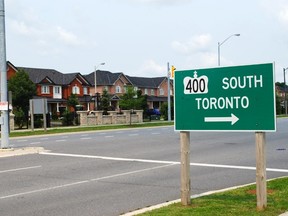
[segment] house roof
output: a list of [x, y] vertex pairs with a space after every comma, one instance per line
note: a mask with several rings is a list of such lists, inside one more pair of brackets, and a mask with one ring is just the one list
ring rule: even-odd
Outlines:
[[58, 85], [69, 85], [75, 78], [80, 77], [81, 81], [83, 81], [86, 83], [84, 84], [90, 85], [90, 83], [79, 73], [72, 73], [64, 74], [56, 70], [52, 69], [35, 68], [21, 67], [16, 67], [19, 69], [23, 69], [29, 76], [30, 80], [34, 83], [39, 83], [45, 79], [48, 78], [53, 84]]
[[[95, 72], [91, 72], [90, 74], [86, 75], [82, 75], [79, 73], [72, 73], [64, 74], [56, 70], [52, 69], [35, 68], [21, 67], [16, 68], [21, 69], [28, 73], [30, 79], [35, 83], [41, 83], [45, 79], [50, 80], [53, 84], [58, 85], [69, 85], [75, 78], [79, 78], [81, 82], [83, 82], [87, 85], [94, 85], [95, 79]], [[122, 76], [126, 77], [129, 82], [134, 86], [141, 88], [158, 88], [162, 82], [167, 78], [165, 77], [153, 77], [155, 78], [141, 77], [127, 76], [120, 72], [113, 73], [109, 71], [97, 70], [96, 75], [96, 79], [97, 85], [109, 86], [114, 85], [117, 80]]]
[[130, 81], [131, 81], [133, 85], [142, 88], [158, 88], [163, 81], [166, 77], [156, 77], [152, 78], [142, 77], [135, 77], [127, 76]]
[[63, 84], [63, 74], [53, 69], [32, 68], [22, 67], [18, 67], [16, 68], [21, 69], [28, 73], [30, 80], [34, 83], [39, 83], [47, 77], [55, 84]]
[[[120, 72], [114, 73], [107, 71], [97, 70], [96, 73], [96, 81], [97, 85], [112, 85], [118, 80], [121, 75], [125, 75], [124, 74]], [[84, 76], [93, 86], [95, 82], [95, 72], [91, 72], [90, 74]]]

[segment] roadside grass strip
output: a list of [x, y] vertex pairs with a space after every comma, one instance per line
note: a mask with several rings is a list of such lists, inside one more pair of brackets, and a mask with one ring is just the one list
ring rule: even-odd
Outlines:
[[172, 216], [176, 215], [187, 216], [193, 215], [194, 216], [213, 216], [217, 215], [234, 216], [277, 216], [287, 211], [288, 211], [288, 203], [287, 199], [288, 195], [288, 177], [278, 178], [267, 181], [267, 191], [268, 195], [267, 200], [267, 208], [262, 211], [257, 211], [256, 185], [254, 184], [245, 185], [226, 189], [218, 191], [214, 191], [197, 195], [191, 197], [191, 205], [187, 206], [182, 206], [179, 200], [172, 201], [169, 205], [165, 207], [166, 204], [156, 206], [124, 214], [126, 216], [136, 215], [147, 216]]

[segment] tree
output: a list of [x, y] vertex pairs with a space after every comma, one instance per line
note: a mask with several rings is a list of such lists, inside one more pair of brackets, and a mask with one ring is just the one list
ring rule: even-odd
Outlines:
[[80, 104], [79, 103], [78, 99], [76, 95], [72, 93], [69, 97], [67, 103], [68, 106], [73, 108], [73, 112], [71, 114], [69, 110], [66, 110], [65, 114], [64, 112], [64, 120], [62, 121], [64, 125], [70, 125], [71, 123], [71, 117], [72, 119], [72, 123], [73, 121], [76, 125], [77, 124], [76, 111], [76, 106]]
[[79, 103], [78, 99], [76, 95], [72, 93], [69, 97], [67, 103], [68, 106], [73, 108], [75, 113], [76, 110], [76, 107]]
[[127, 92], [121, 96], [120, 97], [121, 101], [120, 99], [119, 105], [121, 109], [128, 109], [126, 110], [132, 109], [136, 109], [136, 101], [135, 99], [136, 93], [133, 88], [134, 87], [128, 87], [127, 90]]
[[16, 76], [11, 77], [11, 78], [8, 83], [8, 90], [12, 92], [12, 103], [14, 107], [19, 108], [21, 107], [24, 112], [28, 112], [29, 108], [29, 99], [32, 99], [37, 93], [35, 84], [30, 80], [28, 75], [24, 70], [20, 69], [15, 75]]
[[276, 113], [277, 115], [282, 114], [281, 99], [281, 97], [276, 94]]
[[[166, 102], [162, 104], [161, 107], [160, 111], [162, 116], [163, 116], [164, 120], [168, 120], [168, 103]], [[174, 117], [174, 105], [175, 104], [171, 103], [171, 118], [173, 121]]]
[[[30, 80], [28, 75], [24, 70], [20, 69], [15, 75], [15, 76], [11, 77], [8, 83], [8, 91], [12, 91], [12, 103], [14, 110], [17, 114], [18, 115], [22, 114], [27, 117], [28, 116], [29, 106], [29, 100], [33, 98], [33, 96], [37, 95], [36, 87], [34, 83]], [[23, 125], [23, 122], [20, 124]]]
[[147, 99], [147, 95], [142, 95], [142, 91], [141, 90], [137, 90], [137, 95], [136, 106], [137, 108], [135, 109], [142, 109], [144, 111], [148, 109]]
[[107, 90], [105, 89], [104, 88], [103, 93], [100, 100], [101, 100], [101, 109], [103, 110], [103, 114], [106, 115], [108, 115], [108, 112], [110, 104], [111, 99], [109, 95]]
[[120, 98], [119, 107], [120, 105], [121, 109], [128, 109], [126, 110], [133, 109], [141, 109], [145, 110], [147, 107], [147, 96], [143, 96], [141, 90], [139, 90], [136, 92], [132, 86], [127, 88], [127, 92], [123, 95]]

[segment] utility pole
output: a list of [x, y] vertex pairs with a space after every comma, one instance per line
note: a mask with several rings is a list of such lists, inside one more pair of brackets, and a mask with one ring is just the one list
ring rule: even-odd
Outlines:
[[9, 120], [8, 101], [7, 80], [7, 72], [6, 51], [5, 30], [5, 13], [4, 0], [0, 0], [0, 68], [1, 90], [1, 100], [0, 104], [1, 112], [1, 116], [0, 120], [1, 126], [1, 147], [2, 149], [7, 148], [9, 148]]
[[168, 99], [167, 97], [168, 101], [167, 99], [168, 107], [168, 120], [170, 123], [171, 119], [171, 103], [170, 88], [170, 72], [169, 61], [167, 64], [167, 83], [168, 89], [167, 87], [168, 94]]
[[286, 77], [285, 79], [286, 75], [286, 71], [288, 68], [283, 68], [284, 82], [284, 101], [285, 115], [287, 115], [287, 92], [286, 81]]

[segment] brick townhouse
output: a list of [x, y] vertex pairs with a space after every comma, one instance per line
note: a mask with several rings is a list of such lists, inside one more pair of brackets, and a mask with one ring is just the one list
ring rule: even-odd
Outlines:
[[[96, 70], [96, 87], [95, 84], [95, 71], [83, 76], [81, 73], [62, 73], [56, 70], [52, 69], [22, 67], [14, 66], [11, 62], [7, 62], [8, 80], [20, 70], [24, 70], [29, 76], [30, 80], [37, 86], [37, 96], [34, 98], [47, 98], [48, 108], [49, 112], [55, 114], [60, 115], [67, 107], [67, 100], [72, 93], [76, 95], [83, 110], [93, 110], [95, 107], [96, 95], [101, 95], [105, 88], [111, 96], [111, 106], [115, 109], [119, 109], [119, 104], [120, 96], [124, 94], [129, 86], [134, 88], [136, 90], [141, 90], [143, 95], [144, 94], [148, 96], [148, 106], [150, 109], [155, 108], [160, 108], [162, 103], [167, 101], [168, 91], [167, 93], [168, 85], [168, 81], [167, 77], [156, 77], [152, 78], [140, 77], [134, 77], [126, 75], [122, 72], [114, 73], [108, 71]], [[173, 96], [173, 82], [170, 80], [170, 95]]]

